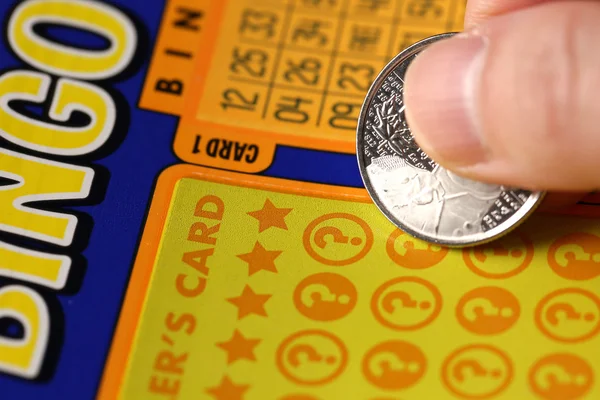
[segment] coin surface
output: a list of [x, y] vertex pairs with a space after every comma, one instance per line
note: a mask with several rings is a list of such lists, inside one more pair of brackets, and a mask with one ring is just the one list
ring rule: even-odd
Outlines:
[[451, 247], [467, 247], [491, 241], [509, 232], [532, 213], [542, 200], [544, 193], [473, 181], [457, 175], [439, 165], [420, 149], [413, 137], [405, 117], [405, 107], [403, 99], [404, 77], [409, 64], [431, 43], [452, 36], [455, 32], [430, 37], [415, 44], [400, 53], [381, 71], [369, 90], [362, 107], [357, 127], [357, 156], [361, 174], [365, 187], [376, 205], [391, 222], [402, 230], [423, 240]]

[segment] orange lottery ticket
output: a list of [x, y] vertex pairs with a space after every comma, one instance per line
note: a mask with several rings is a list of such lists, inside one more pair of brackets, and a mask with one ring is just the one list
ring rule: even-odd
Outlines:
[[[438, 33], [462, 30], [465, 0], [171, 0], [168, 4], [140, 103], [142, 108], [174, 114], [181, 117], [174, 144], [175, 153], [185, 162], [253, 173], [262, 171], [271, 165], [277, 144], [354, 154], [356, 121], [366, 92], [383, 66], [401, 50], [424, 38]], [[192, 31], [180, 29], [182, 12], [193, 15], [201, 21], [201, 28]]]
[[100, 399], [319, 400], [336, 399], [397, 400], [460, 399], [555, 400], [600, 398], [600, 228], [596, 220], [571, 216], [537, 215], [512, 234], [486, 246], [461, 250], [444, 248], [419, 241], [394, 228], [373, 205], [364, 190], [284, 180], [182, 165], [170, 168], [160, 177], [100, 390]]

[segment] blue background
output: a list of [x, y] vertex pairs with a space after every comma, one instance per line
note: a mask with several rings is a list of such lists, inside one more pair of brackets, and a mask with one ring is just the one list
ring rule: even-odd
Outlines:
[[[55, 298], [59, 319], [52, 317], [56, 330], [52, 337], [51, 351], [55, 359], [40, 380], [31, 381], [0, 374], [0, 397], [4, 399], [90, 399], [95, 397], [130, 274], [139, 239], [156, 180], [162, 170], [178, 162], [172, 150], [172, 142], [178, 118], [138, 109], [137, 105], [164, 7], [164, 0], [122, 0], [107, 1], [133, 16], [144, 26], [139, 34], [148, 38], [148, 46], [142, 55], [144, 63], [131, 76], [102, 86], [115, 89], [125, 97], [130, 109], [130, 122], [122, 143], [111, 154], [96, 156], [92, 159], [56, 159], [60, 161], [92, 166], [102, 172], [102, 167], [110, 173], [104, 200], [95, 205], [68, 208], [89, 215], [93, 221], [89, 242], [80, 249], [73, 249], [75, 257], [82, 252], [84, 261], [73, 266], [75, 270], [81, 263], [81, 271], [72, 270], [72, 274], [83, 272], [82, 281], [72, 290], [65, 290], [58, 293], [38, 288], [50, 302]], [[277, 151], [273, 165], [263, 174], [299, 180], [355, 186], [362, 186], [354, 156], [280, 147]], [[9, 51], [5, 33], [0, 49], [0, 69], [29, 68]], [[61, 39], [99, 47], [98, 38], [56, 30], [54, 34]], [[0, 16], [5, 16], [2, 31], [6, 30], [6, 20], [17, 2], [4, 0], [0, 4]], [[0, 236], [0, 239], [19, 244], [25, 244], [21, 238]], [[0, 146], [23, 151], [5, 142], [0, 141]], [[64, 318], [64, 331], [60, 331], [60, 309]], [[26, 243], [31, 247], [42, 246], [37, 243]], [[13, 282], [0, 280], [0, 286]], [[90, 224], [84, 218], [80, 225]]]

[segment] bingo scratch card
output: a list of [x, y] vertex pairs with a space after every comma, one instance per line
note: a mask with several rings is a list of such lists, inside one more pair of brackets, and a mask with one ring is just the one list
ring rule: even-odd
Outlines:
[[509, 235], [485, 245], [460, 249], [429, 244], [398, 229], [379, 211], [362, 184], [355, 155], [357, 119], [367, 91], [383, 67], [402, 50], [431, 35], [462, 30], [465, 0], [4, 0], [0, 2], [2, 38], [0, 45], [0, 399], [200, 400], [597, 400], [600, 396], [600, 197], [592, 194], [564, 213], [538, 213]]

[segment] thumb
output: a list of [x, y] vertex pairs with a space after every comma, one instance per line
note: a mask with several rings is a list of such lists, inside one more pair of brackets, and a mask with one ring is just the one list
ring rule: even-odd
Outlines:
[[600, 184], [600, 2], [549, 3], [493, 18], [474, 30], [434, 44], [421, 53], [409, 67], [405, 79], [406, 117], [417, 142], [433, 159], [445, 167], [472, 179], [534, 190], [585, 191], [597, 189]]

